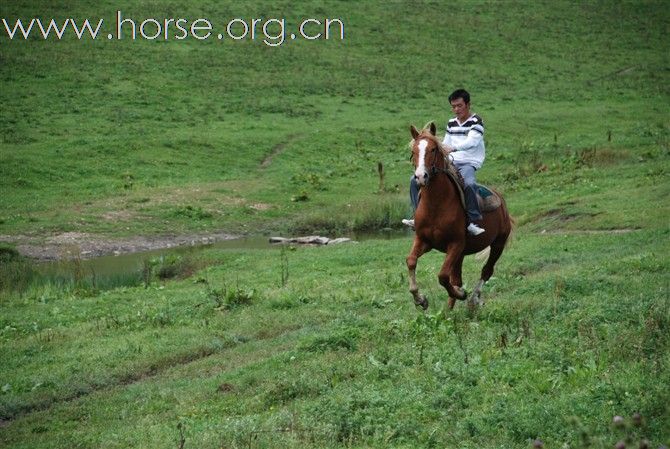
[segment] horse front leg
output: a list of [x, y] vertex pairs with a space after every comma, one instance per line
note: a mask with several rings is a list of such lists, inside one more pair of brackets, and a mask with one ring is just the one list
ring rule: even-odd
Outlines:
[[455, 269], [460, 267], [459, 261], [462, 261], [464, 246], [463, 244], [452, 244], [447, 247], [447, 254], [441, 270], [438, 276], [440, 284], [447, 290], [450, 298], [448, 303], [450, 309], [454, 307], [455, 299], [464, 300], [467, 295], [460, 285], [453, 285], [452, 280], [458, 284], [461, 276], [460, 270], [455, 274]]
[[406, 260], [409, 273], [410, 292], [413, 296], [415, 305], [421, 306], [424, 311], [428, 308], [428, 301], [426, 297], [419, 292], [418, 286], [416, 280], [416, 269], [418, 258], [430, 250], [430, 247], [417, 237], [415, 237], [412, 248]]

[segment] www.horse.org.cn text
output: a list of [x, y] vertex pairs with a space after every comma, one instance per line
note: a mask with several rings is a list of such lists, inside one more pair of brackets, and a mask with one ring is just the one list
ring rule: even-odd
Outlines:
[[288, 24], [285, 18], [236, 18], [223, 22], [220, 27], [207, 18], [188, 19], [182, 18], [147, 18], [138, 20], [131, 17], [124, 17], [122, 11], [117, 11], [112, 30], [105, 28], [105, 19], [45, 19], [41, 18], [23, 19], [18, 18], [14, 19], [2, 18], [3, 28], [0, 32], [12, 40], [30, 39], [59, 40], [73, 37], [80, 40], [88, 39], [127, 40], [185, 40], [189, 39], [202, 40], [238, 41], [243, 40], [259, 41], [268, 46], [279, 46], [290, 40], [344, 40], [345, 26], [341, 19], [333, 18], [306, 18], [301, 20], [293, 27]]

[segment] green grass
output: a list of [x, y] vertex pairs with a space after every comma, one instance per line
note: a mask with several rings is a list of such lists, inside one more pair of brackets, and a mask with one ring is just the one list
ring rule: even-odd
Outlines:
[[[173, 445], [181, 422], [190, 447], [245, 447], [249, 438], [258, 447], [332, 447], [529, 447], [529, 439], [542, 438], [549, 447], [611, 447], [619, 435], [610, 425], [613, 415], [643, 414], [645, 427], [630, 429], [629, 434], [667, 444], [668, 399], [670, 309], [667, 302], [668, 231], [643, 229], [623, 234], [557, 234], [523, 233], [505, 255], [486, 291], [487, 305], [472, 317], [461, 304], [454, 312], [442, 316], [446, 295], [435, 279], [443, 256], [431, 253], [420, 260], [419, 281], [432, 302], [431, 314], [417, 314], [407, 291], [404, 257], [411, 240], [372, 241], [330, 248], [303, 248], [288, 252], [289, 279], [282, 288], [280, 251], [209, 251], [204, 257], [214, 264], [191, 279], [109, 291], [94, 297], [48, 294], [38, 291], [4, 300], [1, 330], [3, 378], [2, 417], [10, 420], [1, 439], [8, 447], [157, 447]], [[470, 259], [465, 268], [467, 282], [474, 283], [481, 263]], [[234, 307], [222, 306], [221, 297], [236, 302]], [[581, 446], [584, 433], [593, 445]]]
[[[473, 92], [473, 109], [485, 117], [488, 158], [477, 179], [503, 191], [518, 228], [484, 293], [487, 305], [471, 315], [462, 304], [444, 315], [446, 293], [436, 281], [443, 255], [430, 252], [419, 261], [418, 282], [432, 304], [427, 315], [413, 307], [404, 262], [412, 237], [294, 250], [207, 250], [198, 260], [175, 257], [149, 261], [137, 276], [93, 280], [74, 271], [71, 279], [42, 279], [12, 249], [2, 249], [0, 271], [0, 446], [15, 448], [165, 448], [528, 448], [537, 437], [548, 447], [608, 449], [627, 437], [630, 448], [646, 437], [654, 447], [670, 444], [670, 305], [669, 138], [667, 32], [670, 16], [664, 2], [478, 2], [462, 4], [435, 2], [339, 2], [224, 4], [212, 2], [98, 6], [85, 1], [50, 7], [28, 1], [0, 5], [0, 17], [106, 17], [120, 9], [137, 17], [208, 17], [218, 23], [233, 17], [341, 17], [346, 24], [346, 41], [294, 41], [273, 49], [256, 42], [10, 41], [0, 36], [0, 235], [42, 237], [68, 231], [114, 236], [222, 231], [243, 233], [364, 231], [395, 227], [408, 212], [408, 125], [447, 120], [446, 95], [460, 85]], [[468, 258], [464, 268], [467, 287], [472, 288], [483, 262]], [[385, 166], [384, 190], [379, 191], [378, 162]], [[616, 414], [625, 417], [624, 429], [612, 425]], [[644, 423], [636, 428], [632, 414], [641, 413]]]

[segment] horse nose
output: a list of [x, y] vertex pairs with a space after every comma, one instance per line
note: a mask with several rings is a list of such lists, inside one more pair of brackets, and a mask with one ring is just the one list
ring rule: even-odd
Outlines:
[[425, 172], [421, 173], [418, 174], [416, 172], [413, 177], [414, 181], [419, 185], [427, 185], [427, 184], [429, 180], [429, 174]]

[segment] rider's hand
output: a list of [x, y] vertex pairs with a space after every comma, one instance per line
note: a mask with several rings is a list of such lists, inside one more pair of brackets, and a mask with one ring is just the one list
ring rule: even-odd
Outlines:
[[445, 152], [445, 156], [454, 151], [456, 150], [448, 144], [443, 144], [444, 152]]

